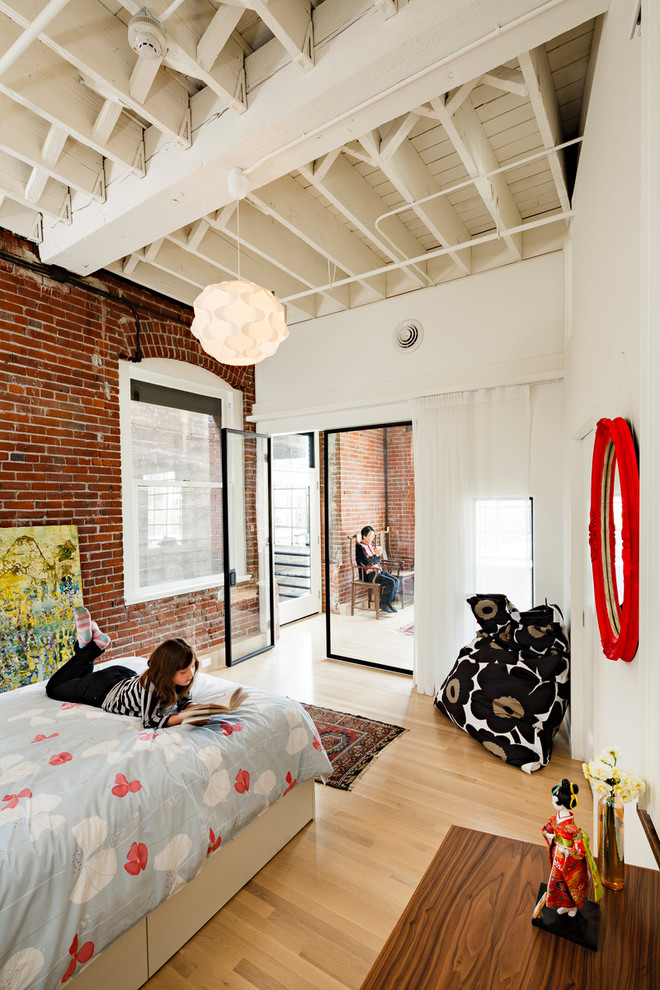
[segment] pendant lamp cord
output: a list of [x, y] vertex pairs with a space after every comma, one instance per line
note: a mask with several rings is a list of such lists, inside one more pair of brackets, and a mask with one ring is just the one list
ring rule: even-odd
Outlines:
[[241, 277], [240, 256], [240, 249], [241, 245], [240, 238], [240, 200], [236, 199], [237, 230], [237, 276], [239, 281]]

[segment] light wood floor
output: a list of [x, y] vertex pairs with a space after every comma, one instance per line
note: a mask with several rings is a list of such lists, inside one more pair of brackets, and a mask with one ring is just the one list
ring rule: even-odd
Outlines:
[[324, 618], [319, 616], [285, 627], [277, 648], [221, 673], [222, 677], [291, 696], [306, 702], [393, 722], [408, 728], [371, 764], [350, 793], [316, 784], [317, 817], [146, 984], [148, 990], [179, 990], [183, 986], [203, 990], [357, 990], [452, 823], [542, 844], [540, 828], [552, 812], [550, 789], [563, 775], [580, 784], [580, 801], [575, 820], [591, 834], [591, 795], [578, 763], [571, 760], [565, 730], [558, 734], [550, 766], [530, 776], [498, 760], [437, 712], [430, 697], [416, 695], [410, 677], [325, 659]]

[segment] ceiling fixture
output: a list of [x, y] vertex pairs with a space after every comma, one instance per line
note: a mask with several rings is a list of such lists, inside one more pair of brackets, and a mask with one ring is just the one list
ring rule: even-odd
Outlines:
[[228, 172], [227, 182], [229, 194], [236, 200], [237, 216], [237, 248], [238, 252], [237, 279], [209, 285], [194, 300], [195, 316], [190, 329], [206, 352], [221, 363], [237, 366], [253, 365], [274, 354], [282, 340], [288, 336], [284, 308], [271, 292], [240, 277], [240, 240], [239, 201], [245, 197], [248, 185], [247, 178], [243, 171], [235, 167]]
[[129, 43], [138, 56], [148, 59], [162, 59], [167, 50], [166, 32], [161, 23], [144, 7], [128, 23], [128, 37]]
[[418, 348], [422, 341], [424, 332], [421, 323], [411, 319], [402, 321], [395, 329], [393, 335], [393, 344], [396, 349], [410, 352]]

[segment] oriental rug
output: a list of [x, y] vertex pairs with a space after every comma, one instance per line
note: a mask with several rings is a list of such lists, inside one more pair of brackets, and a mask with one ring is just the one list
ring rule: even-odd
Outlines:
[[375, 757], [398, 736], [406, 730], [402, 727], [351, 714], [334, 711], [307, 704], [302, 705], [314, 721], [322, 743], [332, 765], [333, 773], [325, 782], [327, 785], [341, 789], [350, 790]]
[[398, 633], [410, 636], [414, 636], [414, 622], [408, 624], [403, 626], [396, 630]]

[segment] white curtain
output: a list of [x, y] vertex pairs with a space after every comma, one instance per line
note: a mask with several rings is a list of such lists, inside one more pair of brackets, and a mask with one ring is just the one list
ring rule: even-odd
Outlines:
[[415, 607], [414, 682], [419, 692], [433, 695], [455, 661], [459, 649], [474, 638], [475, 623], [465, 599], [473, 589], [473, 501], [475, 497], [529, 495], [530, 434], [530, 386], [517, 386], [422, 397], [413, 401], [414, 466], [415, 472]]

